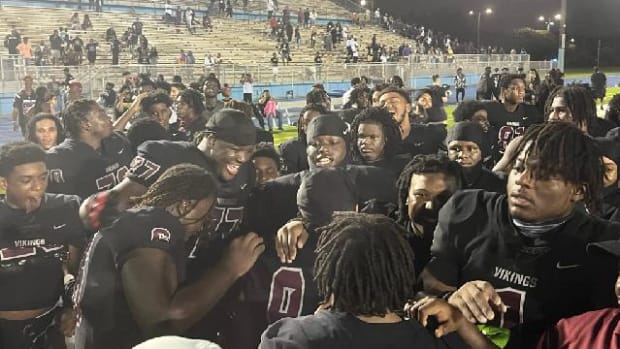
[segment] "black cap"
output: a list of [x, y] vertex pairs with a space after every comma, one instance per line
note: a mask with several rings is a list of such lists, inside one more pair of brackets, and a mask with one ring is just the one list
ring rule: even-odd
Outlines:
[[318, 136], [338, 136], [346, 139], [349, 130], [346, 123], [336, 114], [325, 114], [314, 118], [308, 125], [306, 129], [307, 140], [312, 140]]
[[206, 124], [206, 131], [215, 135], [215, 137], [226, 142], [234, 144], [239, 146], [254, 145], [256, 144], [256, 129], [251, 119], [246, 116], [243, 112], [233, 109], [225, 108], [212, 115]]

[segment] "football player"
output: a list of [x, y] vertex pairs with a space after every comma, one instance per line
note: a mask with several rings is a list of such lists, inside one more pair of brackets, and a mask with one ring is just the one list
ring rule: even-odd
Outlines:
[[78, 213], [79, 199], [75, 196], [46, 193], [48, 177], [44, 150], [37, 145], [27, 142], [18, 142], [0, 146], [0, 186], [7, 191], [0, 201], [0, 293], [0, 348], [47, 348], [58, 349], [65, 348], [65, 336], [72, 336], [75, 324], [71, 301], [71, 294], [82, 248], [86, 238]]
[[112, 123], [105, 110], [94, 101], [82, 99], [71, 103], [63, 112], [64, 127], [68, 136], [61, 144], [49, 150], [46, 161], [49, 172], [49, 192], [76, 195], [83, 199], [99, 191], [110, 189], [123, 180], [128, 171], [133, 154], [129, 142], [121, 132], [113, 132]]
[[617, 304], [613, 289], [618, 274], [617, 263], [591, 258], [585, 249], [589, 243], [620, 238], [620, 225], [592, 217], [579, 208], [583, 206], [595, 212], [603, 185], [603, 166], [600, 155], [593, 140], [571, 123], [547, 123], [532, 127], [526, 132], [514, 155], [507, 185], [507, 195], [474, 190], [457, 193], [441, 209], [431, 251], [432, 258], [421, 276], [426, 292], [440, 294], [461, 310], [468, 320], [486, 327], [485, 332], [498, 334], [497, 341], [507, 343], [507, 348], [532, 348], [543, 331], [561, 318]]
[[87, 251], [76, 297], [81, 314], [76, 337], [77, 347], [86, 349], [99, 348], [130, 348], [147, 339], [167, 334], [182, 334], [212, 309], [215, 300], [222, 296], [233, 282], [247, 271], [264, 249], [261, 238], [254, 234], [249, 234], [232, 242], [225, 250], [217, 268], [209, 269], [190, 282], [186, 277], [186, 261], [185, 242], [192, 236], [201, 231], [217, 199], [217, 182], [210, 172], [199, 166], [188, 164], [180, 164], [169, 168], [151, 185], [146, 193], [135, 200], [135, 206], [125, 212], [112, 224], [99, 231], [95, 236]]

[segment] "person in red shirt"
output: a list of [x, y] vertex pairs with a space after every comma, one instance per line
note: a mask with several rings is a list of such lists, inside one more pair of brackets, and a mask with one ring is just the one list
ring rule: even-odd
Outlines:
[[[585, 313], [558, 321], [556, 325], [542, 336], [536, 349], [584, 349], [597, 348], [620, 349], [620, 308], [606, 308]], [[599, 253], [610, 254], [616, 258], [620, 258], [620, 242], [616, 241], [607, 241], [590, 245], [588, 249], [590, 253]], [[620, 305], [620, 274], [615, 285], [615, 290], [618, 301]]]

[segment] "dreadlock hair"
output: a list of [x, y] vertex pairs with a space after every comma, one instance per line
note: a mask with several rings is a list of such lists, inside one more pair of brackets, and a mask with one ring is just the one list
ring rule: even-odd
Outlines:
[[599, 206], [603, 188], [604, 168], [600, 153], [593, 139], [584, 133], [573, 124], [560, 122], [552, 122], [533, 126], [527, 130], [514, 153], [508, 161], [512, 166], [521, 155], [531, 178], [538, 180], [547, 180], [553, 177], [558, 177], [567, 182], [584, 188], [584, 203], [591, 212], [596, 212]]
[[27, 125], [26, 130], [26, 134], [25, 138], [29, 141], [38, 144], [39, 140], [37, 139], [36, 132], [36, 123], [42, 120], [52, 120], [55, 124], [57, 131], [57, 135], [56, 144], [60, 144], [64, 139], [64, 131], [60, 119], [52, 114], [46, 113], [38, 113], [33, 117], [29, 119]]
[[474, 100], [470, 100], [460, 103], [453, 112], [454, 122], [470, 121], [473, 115], [480, 110], [484, 110], [486, 106], [482, 102]]
[[187, 103], [194, 111], [199, 117], [205, 109], [203, 101], [203, 95], [196, 90], [189, 88], [191, 89], [186, 89], [180, 92], [179, 98]]
[[348, 212], [334, 213], [331, 223], [318, 229], [320, 236], [318, 240], [314, 268], [314, 277], [320, 296], [327, 301], [332, 295], [334, 300], [332, 308], [337, 311], [349, 313], [354, 315], [383, 316], [388, 312], [402, 309], [407, 300], [414, 295], [415, 273], [413, 263], [414, 255], [405, 238], [406, 232], [390, 219], [382, 215]]
[[[447, 193], [450, 195], [462, 187], [462, 174], [460, 166], [456, 163], [449, 160], [448, 156], [433, 154], [428, 155], [418, 154], [405, 166], [396, 182], [398, 199], [397, 220], [395, 221], [402, 226], [407, 227], [411, 224], [407, 207], [408, 197], [413, 174], [435, 174], [440, 173], [446, 176], [448, 186]], [[448, 200], [442, 197], [437, 200]]]
[[217, 188], [216, 180], [212, 174], [203, 168], [189, 163], [183, 163], [172, 167], [168, 169], [150, 186], [145, 194], [135, 199], [135, 207], [146, 207], [148, 206], [164, 208], [184, 200], [188, 200], [196, 201], [180, 216], [182, 217], [194, 209], [198, 201], [215, 197]]
[[46, 155], [45, 151], [37, 144], [26, 141], [20, 141], [5, 144], [0, 147], [0, 177], [8, 177], [15, 167], [20, 165], [45, 161]]
[[608, 109], [605, 116], [605, 119], [614, 123], [615, 127], [616, 127], [620, 126], [620, 94], [615, 94], [611, 99], [608, 104]]
[[545, 119], [547, 119], [551, 111], [551, 106], [555, 97], [562, 97], [571, 113], [573, 119], [573, 123], [579, 128], [586, 129], [588, 134], [595, 136], [604, 136], [604, 134], [593, 134], [599, 131], [597, 128], [597, 114], [595, 100], [590, 90], [582, 86], [576, 85], [571, 86], [560, 86], [552, 91], [546, 101], [544, 111], [545, 115]]
[[302, 119], [304, 114], [309, 111], [314, 111], [319, 113], [321, 115], [329, 113], [327, 109], [324, 105], [320, 104], [312, 103], [313, 104], [308, 104], [301, 110], [297, 124], [298, 136], [300, 139], [304, 138], [305, 140], [305, 132], [301, 129]]
[[379, 126], [382, 128], [385, 139], [385, 144], [383, 154], [384, 159], [391, 159], [396, 155], [401, 138], [399, 129], [391, 114], [385, 108], [370, 107], [359, 114], [355, 117], [351, 125], [351, 152], [354, 162], [363, 162], [363, 158], [360, 152], [357, 144], [359, 137], [359, 126], [362, 124], [374, 124]]
[[81, 126], [82, 122], [87, 122], [87, 115], [92, 112], [96, 108], [98, 108], [98, 104], [94, 100], [80, 99], [69, 104], [62, 113], [62, 117], [64, 125], [63, 126], [69, 137], [75, 139], [79, 139], [81, 131]]

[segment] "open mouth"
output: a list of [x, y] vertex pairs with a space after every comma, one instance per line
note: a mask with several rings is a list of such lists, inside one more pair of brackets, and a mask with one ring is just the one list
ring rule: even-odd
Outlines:
[[333, 160], [331, 157], [325, 156], [321, 156], [316, 159], [316, 165], [320, 167], [326, 167], [330, 166], [333, 162]]
[[227, 173], [231, 175], [232, 176], [236, 176], [239, 171], [240, 165], [241, 164], [235, 163], [230, 163], [232, 164], [227, 164], [225, 168]]

